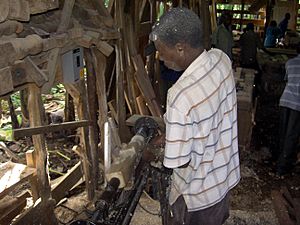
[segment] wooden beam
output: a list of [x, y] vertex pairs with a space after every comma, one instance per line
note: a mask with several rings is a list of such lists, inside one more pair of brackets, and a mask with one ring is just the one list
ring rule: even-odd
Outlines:
[[27, 191], [25, 192], [19, 196], [7, 201], [1, 202], [0, 203], [0, 209], [1, 213], [0, 218], [0, 224], [11, 224], [11, 221], [23, 210], [27, 203], [26, 198], [30, 197], [30, 193]]
[[58, 124], [53, 124], [42, 126], [32, 127], [27, 128], [15, 129], [11, 132], [13, 132], [13, 138], [17, 138], [39, 134], [43, 134], [51, 132], [61, 131], [62, 130], [75, 129], [81, 127], [86, 127], [91, 125], [91, 123], [87, 120], [81, 120], [83, 121], [78, 121], [66, 122]]
[[21, 164], [14, 163], [10, 161], [5, 163], [0, 166], [0, 199], [2, 198], [15, 188], [17, 186], [23, 183], [33, 176], [36, 171], [36, 169], [30, 168], [25, 165]]
[[83, 177], [82, 169], [82, 165], [81, 162], [79, 162], [74, 166], [62, 177], [58, 183], [53, 186], [51, 193], [52, 193], [52, 197], [56, 202], [57, 203], [61, 200], [66, 196], [68, 191]]

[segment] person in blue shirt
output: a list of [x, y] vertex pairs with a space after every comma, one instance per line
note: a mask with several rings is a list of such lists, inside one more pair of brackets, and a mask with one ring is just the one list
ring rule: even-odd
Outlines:
[[265, 40], [264, 43], [264, 47], [270, 48], [275, 47], [276, 47], [276, 40], [280, 37], [281, 33], [281, 31], [277, 26], [277, 24], [275, 20], [271, 21], [268, 27], [267, 27]]
[[290, 13], [286, 13], [284, 19], [280, 22], [278, 28], [279, 26], [280, 32], [281, 30], [280, 38], [284, 37], [288, 27], [288, 23], [291, 16]]

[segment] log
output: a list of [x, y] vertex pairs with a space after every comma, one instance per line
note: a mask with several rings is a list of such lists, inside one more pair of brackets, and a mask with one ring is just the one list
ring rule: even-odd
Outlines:
[[59, 6], [59, 0], [26, 0], [29, 2], [30, 14], [34, 14], [41, 13], [58, 8]]
[[7, 21], [6, 21], [2, 23], [0, 23], [0, 37], [4, 35], [9, 35], [22, 32], [23, 30], [23, 24], [19, 22], [15, 21], [11, 21], [9, 20]]
[[75, 129], [81, 127], [86, 127], [91, 125], [90, 121], [86, 120], [81, 120], [83, 121], [78, 121], [66, 122], [58, 124], [52, 124], [43, 126], [39, 126], [31, 128], [32, 127], [27, 128], [15, 129], [13, 131], [13, 138], [18, 138], [28, 136], [26, 137], [39, 134], [45, 134], [51, 132], [55, 132], [63, 130]]
[[10, 0], [9, 3], [9, 10], [8, 19], [14, 20], [25, 21], [29, 21], [30, 19], [30, 10], [28, 1], [24, 0]]
[[6, 20], [8, 16], [9, 12], [9, 1], [0, 1], [0, 22], [2, 22]]
[[23, 161], [19, 156], [6, 146], [4, 142], [0, 141], [0, 149], [3, 149], [6, 153], [8, 156], [12, 158], [14, 162], [19, 163], [24, 163], [24, 159]]

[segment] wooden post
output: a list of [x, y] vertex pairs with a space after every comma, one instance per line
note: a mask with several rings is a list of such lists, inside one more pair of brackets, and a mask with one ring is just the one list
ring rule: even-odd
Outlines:
[[[39, 134], [32, 136], [35, 152], [36, 162], [37, 176], [37, 180], [39, 195], [41, 198], [41, 205], [42, 205], [41, 209], [46, 211], [43, 212], [45, 224], [58, 224], [54, 214], [54, 201], [51, 197], [51, 188], [49, 180], [48, 167], [48, 156], [45, 142], [45, 138], [43, 134]], [[41, 126], [43, 125], [42, 119], [42, 115], [43, 109], [42, 111], [43, 104], [42, 106], [41, 92], [39, 88], [34, 84], [30, 84], [28, 90], [29, 94], [28, 95], [28, 106], [30, 126], [32, 127]]]
[[[36, 176], [32, 177], [29, 180], [31, 187], [31, 191], [34, 203], [39, 197], [38, 188], [38, 186]], [[26, 153], [26, 163], [28, 167], [30, 167], [35, 168], [36, 162], [35, 153], [34, 155], [34, 150], [28, 150]]]
[[[92, 162], [94, 170], [94, 177], [93, 177], [95, 184], [98, 184], [99, 174], [99, 161], [100, 155], [98, 149], [98, 144], [100, 139], [99, 135], [99, 131], [97, 123], [97, 113], [99, 105], [98, 106], [97, 99], [96, 77], [96, 76], [93, 64], [93, 59], [90, 50], [85, 50], [85, 56], [87, 68], [87, 91], [88, 95], [89, 115], [89, 120], [90, 120], [92, 124], [89, 128], [89, 137], [91, 148], [91, 152]], [[96, 190], [98, 186], [99, 185], [96, 185]]]
[[[124, 91], [124, 77], [125, 73], [124, 68], [125, 64], [124, 49], [124, 44], [123, 40], [119, 39], [115, 47], [116, 53], [116, 98], [117, 116], [118, 116], [117, 120], [119, 128], [119, 132], [121, 140], [124, 142], [129, 141], [129, 135], [130, 133], [128, 128], [125, 123], [126, 117], [126, 109]], [[115, 16], [117, 25], [119, 28], [120, 26], [122, 38], [123, 37], [125, 36], [124, 31], [124, 2], [122, 1], [115, 1]]]
[[99, 51], [97, 49], [93, 48], [91, 52], [92, 52], [93, 64], [95, 71], [96, 86], [98, 101], [98, 107], [99, 112], [98, 125], [100, 129], [100, 138], [101, 146], [102, 146], [100, 158], [103, 160], [104, 158], [104, 152], [103, 154], [104, 146], [104, 125], [106, 121], [107, 123], [107, 114], [108, 110], [107, 103], [106, 88], [105, 71], [106, 73], [107, 60], [105, 56]]
[[[83, 150], [81, 155], [83, 164], [84, 175], [86, 183], [86, 188], [88, 200], [93, 200], [95, 193], [96, 185], [94, 179], [93, 180], [94, 174], [94, 170], [99, 168], [93, 168], [93, 164], [92, 155], [89, 143], [89, 127], [81, 127], [80, 130], [80, 144]], [[73, 98], [77, 111], [79, 120], [86, 120], [88, 117], [88, 106], [86, 98], [86, 90], [84, 80], [80, 80], [78, 84], [65, 84], [65, 87], [68, 92]]]

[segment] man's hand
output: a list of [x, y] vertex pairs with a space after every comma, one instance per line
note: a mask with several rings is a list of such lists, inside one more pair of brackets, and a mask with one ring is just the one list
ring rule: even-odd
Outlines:
[[152, 139], [151, 143], [152, 145], [160, 147], [164, 147], [165, 145], [165, 134], [161, 134], [163, 135], [157, 136], [156, 137]]
[[148, 162], [155, 161], [157, 157], [154, 150], [153, 151], [154, 147], [155, 146], [149, 145], [148, 145], [144, 148], [142, 156], [143, 161]]

